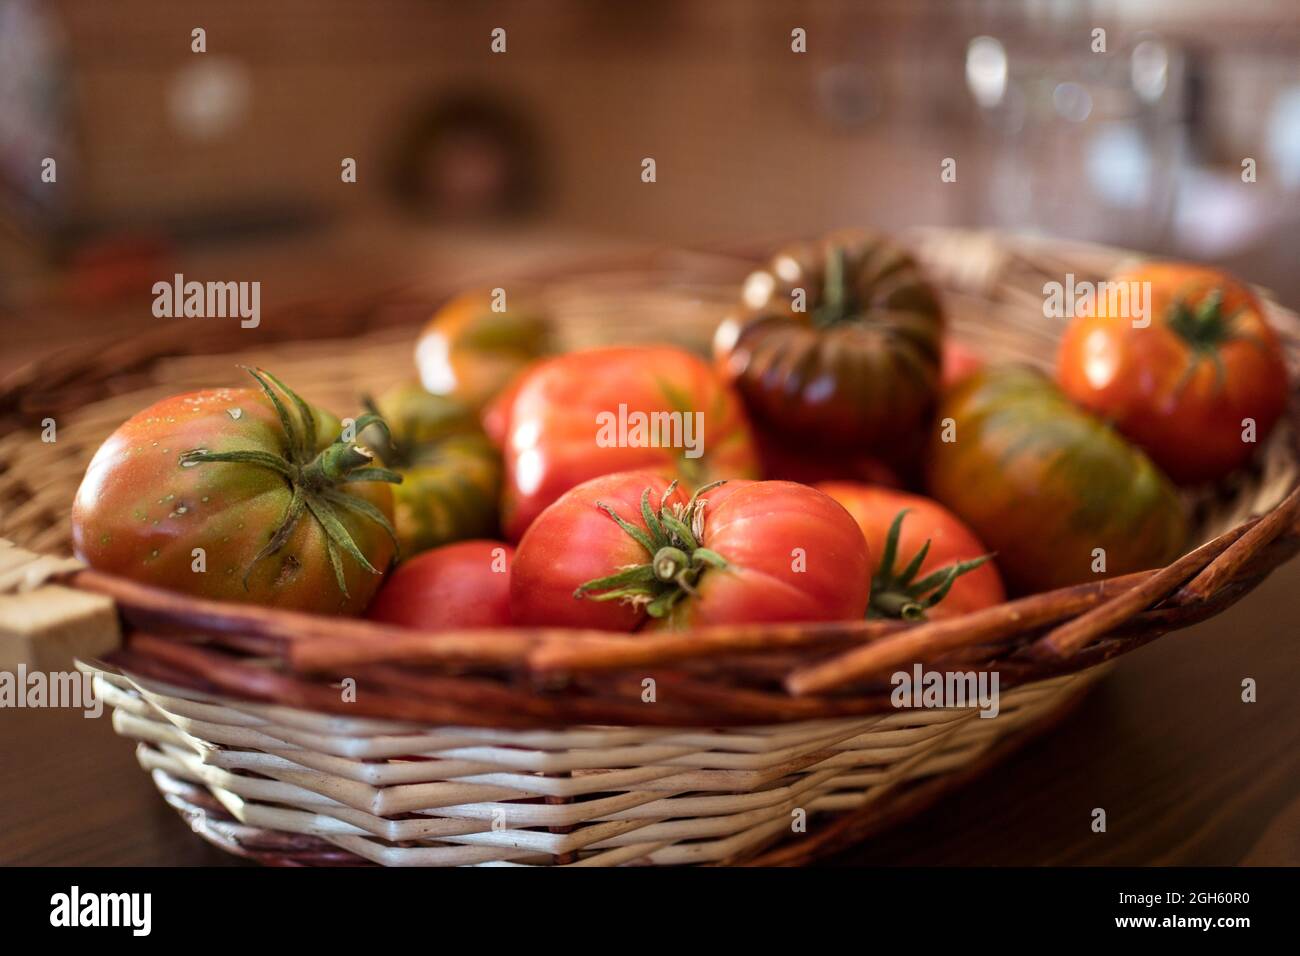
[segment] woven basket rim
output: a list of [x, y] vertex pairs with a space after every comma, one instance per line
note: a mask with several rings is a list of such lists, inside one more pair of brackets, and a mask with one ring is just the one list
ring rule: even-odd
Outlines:
[[[417, 632], [369, 622], [198, 600], [87, 569], [59, 574], [65, 584], [113, 597], [127, 626], [128, 644], [110, 660], [127, 671], [210, 692], [328, 712], [461, 726], [548, 727], [582, 724], [686, 726], [752, 725], [875, 713], [893, 709], [882, 676], [900, 665], [999, 671], [1003, 689], [1094, 666], [1224, 610], [1300, 549], [1300, 487], [1294, 486], [1275, 508], [1220, 535], [1162, 569], [1041, 593], [961, 617], [915, 625], [875, 621], [714, 628], [660, 636], [539, 628], [480, 631]], [[106, 362], [102, 350], [64, 350], [0, 381], [0, 434], [20, 427], [51, 404], [30, 399], [35, 382], [47, 397], [90, 367], [103, 373], [94, 383], [108, 390], [161, 358], [215, 347], [205, 338], [171, 326]], [[430, 297], [416, 298], [407, 287], [330, 308], [323, 318], [311, 305], [298, 306], [323, 338], [402, 325], [428, 314]], [[658, 249], [597, 263], [588, 260], [547, 276], [575, 276], [613, 268], [671, 267], [675, 257], [713, 256], [725, 270], [758, 256], [734, 248], [702, 252]], [[919, 230], [912, 235], [958, 236], [1077, 254], [1082, 244], [946, 230]], [[365, 677], [373, 691], [345, 704], [332, 685], [342, 676]], [[1300, 440], [1300, 384], [1293, 383], [1288, 419], [1293, 443]], [[655, 677], [659, 699], [653, 708], [641, 703], [641, 680]], [[1138, 254], [1102, 246], [1086, 247], [1118, 262]], [[1270, 313], [1300, 327], [1294, 315], [1266, 299]], [[303, 322], [270, 323], [292, 338]], [[546, 276], [522, 274], [521, 281], [539, 281]], [[1287, 348], [1300, 355], [1300, 346], [1288, 337]], [[455, 291], [449, 288], [432, 296], [435, 302]]]

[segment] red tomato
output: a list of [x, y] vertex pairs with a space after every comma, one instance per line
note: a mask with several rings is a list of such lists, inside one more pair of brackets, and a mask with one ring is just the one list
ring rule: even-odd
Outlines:
[[509, 572], [515, 550], [505, 543], [486, 540], [467, 540], [426, 551], [400, 565], [390, 574], [367, 612], [367, 617], [375, 621], [424, 630], [508, 627], [511, 623], [509, 600]]
[[[1071, 321], [1062, 341], [1056, 371], [1062, 390], [1079, 405], [1111, 421], [1119, 431], [1139, 446], [1175, 481], [1186, 483], [1215, 480], [1246, 463], [1284, 413], [1288, 396], [1287, 373], [1276, 334], [1267, 323], [1261, 303], [1247, 287], [1218, 270], [1175, 263], [1153, 263], [1113, 277], [1111, 283], [1149, 283], [1151, 292], [1146, 326], [1135, 327], [1133, 315], [1112, 315], [1118, 311], [1134, 312], [1133, 307], [1110, 295], [1097, 295], [1095, 307]], [[1255, 421], [1254, 443], [1244, 438], [1245, 418]]]
[[680, 478], [696, 487], [714, 478], [741, 478], [757, 476], [757, 463], [747, 422], [736, 395], [722, 384], [708, 364], [690, 353], [671, 347], [615, 347], [569, 353], [542, 362], [527, 372], [514, 393], [503, 450], [507, 470], [503, 506], [505, 536], [516, 541], [542, 510], [575, 485], [599, 475], [645, 468]]
[[481, 413], [480, 421], [484, 431], [494, 446], [498, 449], [504, 448], [509, 429], [510, 412], [516, 394], [526, 375], [526, 372], [518, 375], [513, 379], [495, 396], [487, 402]]
[[789, 482], [736, 480], [704, 489], [695, 499], [661, 476], [650, 472], [627, 472], [595, 478], [567, 492], [535, 521], [521, 541], [511, 577], [511, 611], [517, 624], [585, 627], [630, 631], [646, 624], [676, 628], [722, 624], [857, 619], [865, 613], [869, 591], [869, 552], [860, 530], [843, 507], [814, 488]]
[[500, 450], [504, 448], [508, 437], [512, 411], [515, 397], [533, 367], [531, 364], [511, 378], [503, 388], [485, 404], [480, 412], [480, 424], [493, 446]]
[[[940, 594], [931, 607], [925, 603], [942, 589], [946, 570], [982, 559], [989, 552], [968, 527], [939, 503], [924, 497], [900, 491], [850, 482], [825, 482], [815, 486], [845, 507], [860, 527], [872, 554], [883, 563], [887, 560], [891, 566], [874, 568], [871, 607], [872, 616], [946, 618], [998, 604], [1006, 599], [1000, 576], [990, 560], [955, 574], [947, 594]], [[891, 528], [902, 514], [894, 547], [888, 547]], [[917, 568], [910, 569], [910, 561], [924, 549], [926, 553]]]

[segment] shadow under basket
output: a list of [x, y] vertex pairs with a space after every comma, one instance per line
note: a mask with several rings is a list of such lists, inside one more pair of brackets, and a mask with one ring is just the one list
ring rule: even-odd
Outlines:
[[[359, 396], [411, 375], [414, 329], [452, 289], [404, 289], [357, 302], [308, 304], [266, 319], [253, 348], [232, 352], [241, 338], [171, 323], [150, 338], [60, 352], [0, 385], [0, 537], [48, 557], [33, 574], [0, 576], [0, 590], [52, 583], [111, 598], [123, 631], [120, 648], [78, 665], [94, 674], [118, 734], [136, 741], [139, 763], [198, 834], [229, 851], [278, 865], [560, 865], [800, 863], [864, 839], [967, 782], [1059, 717], [1115, 658], [1159, 636], [1213, 616], [1239, 599], [1300, 548], [1296, 399], [1251, 466], [1217, 487], [1183, 492], [1200, 544], [1169, 566], [1023, 598], [954, 619], [915, 624], [876, 621], [720, 628], [682, 634], [636, 635], [545, 629], [420, 633], [375, 624], [214, 603], [160, 591], [54, 559], [68, 554], [68, 510], [78, 481], [99, 442], [139, 408], [181, 390], [239, 383], [239, 364], [268, 366], [315, 404], [345, 412]], [[1063, 322], [1043, 317], [1044, 282], [1098, 280], [1138, 257], [1098, 246], [927, 229], [904, 236], [943, 293], [952, 335], [993, 361], [1014, 360], [1050, 368]], [[668, 339], [702, 349], [757, 255], [669, 251], [547, 272], [544, 289], [566, 346]], [[926, 671], [998, 675], [997, 716], [976, 709], [899, 709], [892, 705], [889, 674], [918, 664]], [[1300, 320], [1266, 300], [1294, 382], [1300, 381]], [[40, 441], [41, 421], [51, 415], [60, 422], [57, 444]]]

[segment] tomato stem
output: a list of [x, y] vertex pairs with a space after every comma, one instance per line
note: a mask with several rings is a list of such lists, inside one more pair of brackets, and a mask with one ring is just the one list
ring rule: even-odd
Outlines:
[[912, 620], [924, 620], [927, 611], [945, 598], [958, 578], [981, 566], [994, 556], [990, 554], [940, 567], [919, 581], [915, 580], [932, 544], [929, 538], [901, 571], [896, 569], [899, 539], [903, 522], [910, 509], [899, 510], [892, 522], [885, 541], [880, 564], [873, 578], [867, 617]]
[[314, 488], [323, 488], [344, 481], [351, 472], [374, 461], [374, 454], [366, 448], [353, 444], [336, 442], [323, 450], [308, 464], [301, 470], [305, 481]]
[[[287, 545], [300, 520], [309, 514], [324, 531], [327, 554], [341, 593], [348, 596], [341, 554], [345, 553], [370, 573], [381, 574], [360, 550], [339, 513], [349, 512], [381, 526], [397, 548], [397, 536], [387, 516], [372, 503], [347, 490], [346, 485], [370, 480], [398, 484], [402, 477], [391, 470], [373, 465], [375, 453], [353, 441], [345, 441], [342, 434], [318, 453], [316, 416], [309, 404], [270, 373], [260, 369], [246, 368], [262, 389], [279, 417], [284, 433], [284, 455], [254, 450], [219, 452], [195, 449], [180, 455], [180, 468], [212, 463], [242, 464], [265, 468], [282, 476], [292, 489], [292, 498], [275, 530], [244, 572], [243, 585], [247, 591], [252, 573], [261, 561], [277, 553]], [[351, 429], [355, 435], [373, 424], [387, 435], [387, 425], [373, 412], [360, 417]]]
[[1194, 306], [1185, 298], [1179, 297], [1170, 308], [1168, 324], [1192, 349], [1202, 353], [1215, 353], [1220, 345], [1237, 337], [1235, 333], [1235, 320], [1242, 310], [1225, 314], [1222, 288], [1213, 288]]
[[816, 325], [823, 328], [834, 325], [850, 317], [856, 310], [847, 273], [846, 254], [844, 247], [836, 245], [827, 250], [821, 301], [814, 313], [813, 319]]
[[1180, 395], [1190, 382], [1203, 360], [1209, 359], [1213, 363], [1215, 375], [1215, 394], [1221, 392], [1227, 377], [1219, 347], [1231, 341], [1244, 339], [1261, 343], [1253, 336], [1238, 333], [1235, 327], [1237, 318], [1243, 309], [1225, 315], [1223, 305], [1223, 290], [1216, 287], [1208, 292], [1194, 308], [1185, 298], [1178, 298], [1170, 308], [1168, 325], [1191, 349], [1187, 365], [1174, 388], [1174, 395]]
[[588, 598], [598, 601], [618, 600], [645, 607], [647, 613], [654, 618], [666, 617], [682, 598], [694, 595], [701, 576], [710, 568], [725, 569], [729, 564], [720, 554], [702, 546], [705, 500], [699, 496], [724, 482], [717, 481], [699, 488], [685, 505], [667, 503], [678, 483], [674, 480], [662, 495], [657, 507], [652, 504], [650, 487], [644, 490], [640, 503], [640, 516], [645, 525], [644, 529], [623, 518], [611, 505], [597, 501], [596, 506], [610, 516], [646, 553], [647, 561], [626, 567], [613, 574], [585, 582], [574, 591], [574, 599]]

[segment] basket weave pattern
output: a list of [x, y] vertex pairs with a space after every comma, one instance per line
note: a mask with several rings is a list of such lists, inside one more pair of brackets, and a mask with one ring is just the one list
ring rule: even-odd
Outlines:
[[[686, 635], [634, 636], [529, 629], [433, 634], [196, 601], [86, 571], [61, 572], [59, 581], [114, 598], [125, 625], [126, 645], [104, 662], [91, 662], [120, 734], [138, 741], [137, 756], [167, 798], [203, 836], [235, 852], [273, 863], [428, 865], [503, 863], [585, 865], [800, 861], [861, 835], [971, 775], [1051, 719], [1118, 656], [1162, 634], [1212, 616], [1244, 595], [1300, 546], [1294, 407], [1252, 466], [1227, 485], [1187, 494], [1200, 547], [1168, 567], [1027, 598], [958, 619], [915, 626], [876, 621], [732, 628]], [[89, 456], [108, 433], [142, 406], [180, 390], [239, 382], [238, 363], [268, 366], [311, 401], [346, 415], [361, 395], [411, 375], [412, 329], [442, 293], [408, 291], [365, 303], [305, 308], [264, 322], [269, 340], [254, 351], [168, 326], [147, 342], [123, 343], [105, 355], [72, 350], [0, 386], [0, 537], [48, 554], [67, 553], [67, 507]], [[1050, 366], [1063, 322], [1042, 317], [1044, 281], [1101, 279], [1130, 257], [1112, 249], [945, 231], [913, 233], [910, 242], [944, 293], [953, 335], [990, 358]], [[753, 260], [739, 256], [671, 253], [623, 266], [553, 275], [545, 290], [569, 346], [669, 338], [702, 347]], [[988, 720], [971, 710], [896, 711], [889, 700], [888, 673], [917, 661], [933, 668], [998, 672], [1002, 712]], [[1294, 380], [1300, 382], [1300, 320], [1269, 302]], [[59, 422], [58, 443], [41, 443], [38, 423], [49, 414]], [[357, 701], [344, 702], [337, 683], [346, 676], [357, 680]], [[658, 685], [653, 705], [640, 698], [647, 676]]]
[[[716, 863], [743, 859], [816, 815], [871, 807], [908, 781], [944, 774], [978, 759], [1003, 737], [1035, 723], [1096, 675], [1072, 675], [1019, 688], [1003, 697], [998, 717], [982, 720], [974, 710], [937, 710], [735, 729], [683, 730], [605, 727], [551, 731], [505, 731], [333, 718], [302, 711], [221, 700], [100, 671], [97, 684], [119, 734], [138, 741], [137, 758], [165, 793], [180, 780], [204, 787], [251, 836], [228, 824], [219, 835], [235, 849], [256, 850], [258, 829], [318, 837], [367, 861], [393, 866], [439, 866], [494, 863], [584, 865]], [[206, 812], [202, 826], [223, 827]]]

